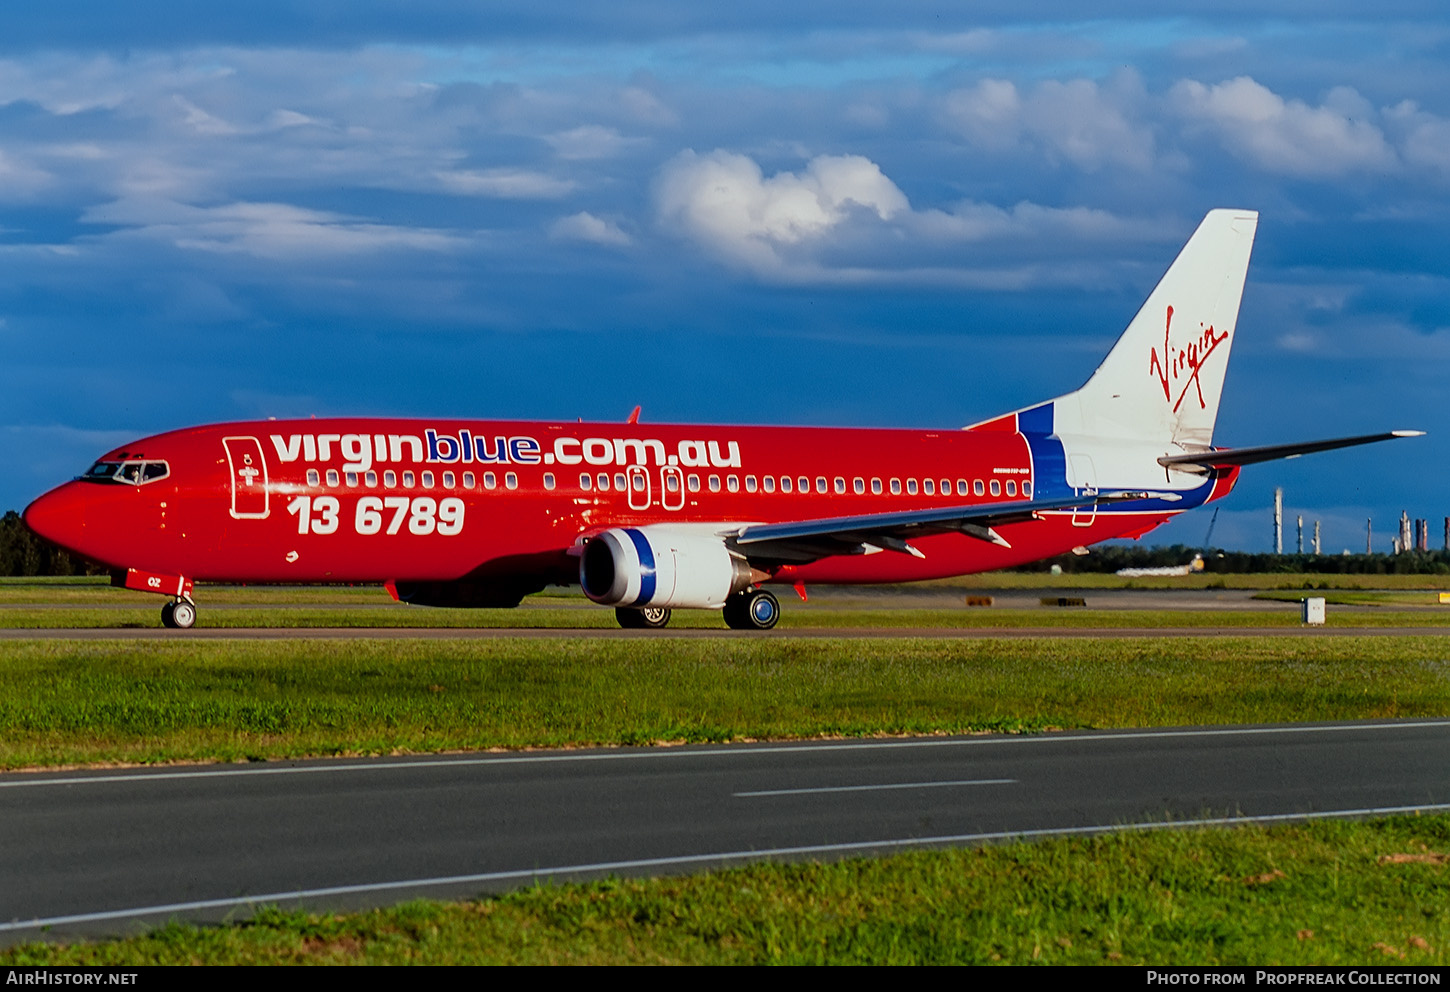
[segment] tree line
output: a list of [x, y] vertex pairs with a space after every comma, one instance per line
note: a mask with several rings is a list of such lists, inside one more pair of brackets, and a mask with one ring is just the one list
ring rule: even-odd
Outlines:
[[107, 569], [73, 555], [35, 534], [26, 527], [17, 511], [10, 510], [0, 520], [0, 576], [44, 576], [99, 575], [107, 573]]
[[1253, 553], [1214, 548], [1199, 548], [1182, 545], [1152, 547], [1106, 544], [1092, 547], [1087, 555], [1064, 554], [1019, 567], [1023, 571], [1049, 571], [1055, 564], [1064, 573], [1112, 573], [1124, 568], [1180, 566], [1189, 563], [1196, 555], [1204, 558], [1204, 572], [1232, 574], [1252, 573], [1319, 574], [1450, 574], [1450, 551], [1410, 551], [1397, 554], [1354, 554], [1328, 555]]

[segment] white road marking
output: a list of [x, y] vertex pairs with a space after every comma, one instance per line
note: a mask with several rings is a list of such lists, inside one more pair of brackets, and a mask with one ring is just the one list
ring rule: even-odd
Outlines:
[[1450, 811], [1450, 804], [1366, 808], [1316, 812], [1026, 830], [855, 842], [594, 863], [320, 888], [159, 905], [0, 923], [0, 932], [218, 909], [420, 887], [436, 887], [508, 881], [531, 880], [588, 873], [616, 872], [642, 868], [682, 867], [736, 861], [758, 861], [778, 857], [841, 854], [889, 849], [1036, 839], [1048, 837], [1215, 826], [1230, 826], [1413, 813]]
[[741, 798], [871, 791], [1009, 784], [1016, 784], [1016, 779], [985, 779], [979, 780], [940, 781], [808, 788], [743, 792], [732, 793], [733, 797]]
[[9, 773], [14, 778], [0, 778], [0, 788], [128, 783], [253, 775], [328, 774], [453, 767], [595, 761], [677, 759], [706, 757], [870, 750], [892, 748], [1012, 746], [1153, 739], [1202, 738], [1450, 728], [1450, 719], [1424, 721], [1257, 727], [1197, 728], [1065, 734], [1018, 735], [987, 735], [965, 738], [913, 738], [886, 740], [800, 743], [795, 745], [753, 745], [698, 748], [684, 747], [649, 750], [621, 748], [545, 754], [491, 754], [479, 756], [402, 761], [397, 760], [281, 767], [267, 763], [234, 768], [133, 773], [123, 769], [113, 773], [70, 777], [27, 778], [34, 773]]

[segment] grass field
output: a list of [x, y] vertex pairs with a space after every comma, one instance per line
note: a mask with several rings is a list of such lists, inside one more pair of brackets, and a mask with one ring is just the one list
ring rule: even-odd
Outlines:
[[460, 903], [419, 902], [360, 914], [320, 915], [267, 910], [245, 923], [205, 928], [173, 924], [142, 938], [68, 946], [32, 944], [0, 951], [0, 965], [129, 964], [951, 964], [1446, 965], [1450, 955], [1450, 817], [1401, 817], [1370, 823], [1324, 821], [1280, 827], [1141, 832], [804, 865], [759, 865], [680, 878], [534, 887], [496, 898]]
[[[1258, 610], [955, 609], [792, 603], [782, 626], [1244, 626], [1244, 636], [1059, 639], [926, 636], [895, 640], [765, 638], [597, 640], [565, 630], [545, 640], [44, 640], [0, 640], [0, 768], [112, 763], [261, 760], [303, 756], [692, 741], [1439, 716], [1450, 714], [1450, 642], [1441, 637], [1266, 638], [1253, 628], [1297, 626], [1296, 590], [1249, 585], [1290, 601]], [[763, 865], [683, 878], [535, 888], [480, 902], [411, 905], [341, 918], [266, 911], [253, 921], [215, 929], [172, 925], [138, 940], [66, 947], [32, 945], [0, 952], [0, 964], [248, 962], [465, 963], [1267, 963], [1446, 964], [1450, 930], [1450, 817], [1427, 816], [1368, 823], [1119, 835], [812, 865]], [[378, 588], [203, 588], [205, 626], [613, 626], [612, 613], [558, 597], [536, 597], [521, 611], [438, 611], [395, 606]], [[156, 627], [157, 600], [91, 582], [0, 582], [0, 625], [15, 627]], [[1442, 624], [1423, 576], [1419, 586], [1347, 587], [1330, 624], [1381, 626]], [[719, 627], [718, 616], [680, 612], [677, 625]]]
[[11, 768], [105, 762], [244, 760], [320, 755], [890, 734], [912, 734], [1428, 716], [1450, 714], [1450, 644], [1440, 637], [1269, 639], [1246, 637], [1057, 639], [917, 638], [894, 640], [751, 638], [593, 640], [585, 637], [467, 641], [297, 640], [265, 641], [0, 641], [0, 766]]

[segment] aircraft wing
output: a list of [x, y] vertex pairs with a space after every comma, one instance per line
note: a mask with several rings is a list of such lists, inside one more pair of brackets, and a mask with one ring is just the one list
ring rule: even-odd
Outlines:
[[913, 537], [955, 532], [1005, 547], [1011, 546], [994, 528], [1001, 525], [1032, 520], [1041, 512], [1093, 506], [1102, 503], [1151, 498], [1176, 498], [1176, 494], [1134, 492], [1088, 493], [1079, 496], [971, 505], [777, 523], [747, 525], [728, 538], [727, 544], [751, 560], [790, 563], [803, 563], [834, 555], [861, 554], [887, 550], [926, 557], [908, 542]]
[[1191, 471], [1204, 471], [1215, 467], [1238, 466], [1285, 458], [1293, 458], [1304, 454], [1406, 437], [1422, 436], [1425, 432], [1414, 430], [1397, 430], [1385, 433], [1289, 444], [1214, 450], [1158, 457], [1158, 463], [1166, 467], [1176, 467]]

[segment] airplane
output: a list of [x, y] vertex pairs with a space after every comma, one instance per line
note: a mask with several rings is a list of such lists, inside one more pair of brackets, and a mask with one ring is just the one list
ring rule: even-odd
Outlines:
[[162, 622], [183, 629], [196, 622], [194, 583], [382, 583], [398, 602], [449, 607], [510, 607], [550, 584], [578, 584], [591, 601], [614, 609], [622, 627], [663, 628], [677, 608], [719, 610], [730, 628], [762, 630], [775, 626], [782, 608], [768, 584], [794, 586], [803, 599], [807, 583], [892, 583], [952, 576], [1015, 566], [1112, 538], [1137, 538], [1181, 512], [1227, 496], [1245, 464], [1424, 433], [1404, 431], [1262, 447], [1215, 449], [1212, 437], [1258, 218], [1254, 210], [1218, 209], [1209, 212], [1099, 367], [1079, 390], [960, 429], [931, 430], [659, 425], [600, 423], [342, 418], [231, 423], [181, 429], [132, 442], [103, 455], [85, 474], [40, 496], [24, 511], [26, 525], [56, 545], [113, 569], [112, 584], [166, 596]]

